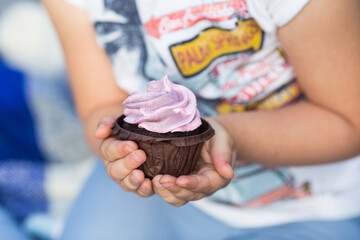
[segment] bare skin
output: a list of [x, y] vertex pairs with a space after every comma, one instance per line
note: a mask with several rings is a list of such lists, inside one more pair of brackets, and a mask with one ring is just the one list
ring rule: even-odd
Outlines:
[[288, 24], [278, 29], [278, 36], [294, 67], [300, 85], [308, 100], [278, 110], [263, 112], [253, 112], [223, 115], [209, 119], [217, 133], [214, 138], [206, 143], [202, 152], [202, 163], [194, 174], [177, 178], [158, 175], [152, 181], [144, 178], [144, 174], [135, 168], [146, 160], [145, 153], [137, 148], [136, 144], [130, 141], [118, 141], [110, 137], [110, 127], [115, 117], [122, 113], [121, 103], [129, 95], [116, 86], [114, 77], [111, 72], [111, 66], [104, 52], [95, 42], [95, 33], [85, 13], [62, 1], [42, 0], [48, 10], [58, 32], [64, 49], [73, 92], [79, 114], [84, 124], [88, 140], [93, 149], [101, 158], [110, 177], [125, 190], [135, 193], [142, 197], [148, 197], [155, 192], [167, 202], [175, 206], [180, 206], [190, 201], [197, 200], [209, 195], [228, 184], [233, 174], [232, 168], [235, 158], [270, 165], [280, 165], [284, 166], [318, 164], [339, 161], [360, 154], [360, 77], [360, 14], [360, 2], [356, 0], [330, 1], [313, 0]]

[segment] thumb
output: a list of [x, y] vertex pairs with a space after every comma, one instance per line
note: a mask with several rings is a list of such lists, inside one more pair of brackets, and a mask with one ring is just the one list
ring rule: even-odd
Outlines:
[[231, 178], [234, 176], [234, 172], [232, 166], [236, 158], [236, 154], [234, 150], [234, 146], [231, 138], [224, 127], [220, 124], [213, 120], [209, 121], [215, 130], [216, 134], [210, 141], [210, 156], [213, 162], [215, 169], [222, 177], [227, 178]]
[[99, 122], [96, 130], [95, 131], [95, 137], [102, 139], [106, 138], [111, 135], [112, 131], [111, 128], [118, 116], [116, 115], [111, 115], [109, 116], [103, 117]]

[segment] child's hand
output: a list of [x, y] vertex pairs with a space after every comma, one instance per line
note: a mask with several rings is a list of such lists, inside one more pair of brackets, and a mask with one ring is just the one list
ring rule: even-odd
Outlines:
[[182, 176], [178, 178], [168, 175], [157, 175], [152, 179], [154, 191], [159, 195], [167, 202], [175, 206], [181, 206], [185, 204], [189, 201], [195, 201], [211, 195], [220, 189], [228, 185], [234, 174], [232, 166], [235, 164], [236, 154], [232, 139], [222, 125], [211, 119], [206, 120], [211, 124], [215, 131], [215, 136], [204, 144], [201, 154], [201, 158], [195, 171], [192, 175]]
[[99, 121], [99, 125], [95, 133], [96, 138], [103, 139], [100, 145], [100, 156], [103, 161], [106, 171], [111, 178], [120, 185], [122, 189], [129, 192], [133, 192], [142, 197], [150, 197], [153, 193], [152, 184], [150, 180], [144, 177], [144, 173], [140, 170], [136, 169], [147, 159], [145, 153], [141, 150], [139, 150], [137, 144], [132, 141], [121, 141], [111, 136], [111, 127], [118, 116], [108, 116]]

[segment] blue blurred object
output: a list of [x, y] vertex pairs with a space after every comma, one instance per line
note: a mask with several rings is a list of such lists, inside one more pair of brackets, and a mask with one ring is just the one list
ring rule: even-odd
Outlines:
[[41, 153], [37, 144], [34, 126], [34, 122], [26, 102], [26, 96], [24, 88], [25, 77], [22, 73], [6, 65], [0, 57], [0, 204], [7, 209], [17, 220], [21, 221], [29, 214], [33, 212], [41, 212], [46, 211], [47, 207], [44, 185], [44, 176], [45, 160]]
[[24, 75], [18, 71], [10, 68], [0, 59], [0, 136], [0, 159], [21, 158], [25, 158], [43, 162], [44, 160], [36, 144], [36, 139], [32, 117], [26, 103], [26, 98], [24, 88]]

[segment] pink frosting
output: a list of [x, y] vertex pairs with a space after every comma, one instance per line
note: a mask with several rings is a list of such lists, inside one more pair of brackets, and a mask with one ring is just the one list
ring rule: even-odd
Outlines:
[[161, 80], [155, 80], [148, 83], [146, 92], [137, 92], [127, 98], [123, 103], [124, 107], [125, 121], [131, 124], [138, 124], [138, 127], [143, 128], [149, 131], [160, 133], [173, 132], [181, 132], [192, 131], [201, 125], [201, 121], [199, 112], [197, 108], [196, 98], [192, 91], [185, 87], [184, 86], [172, 83], [166, 74]]

